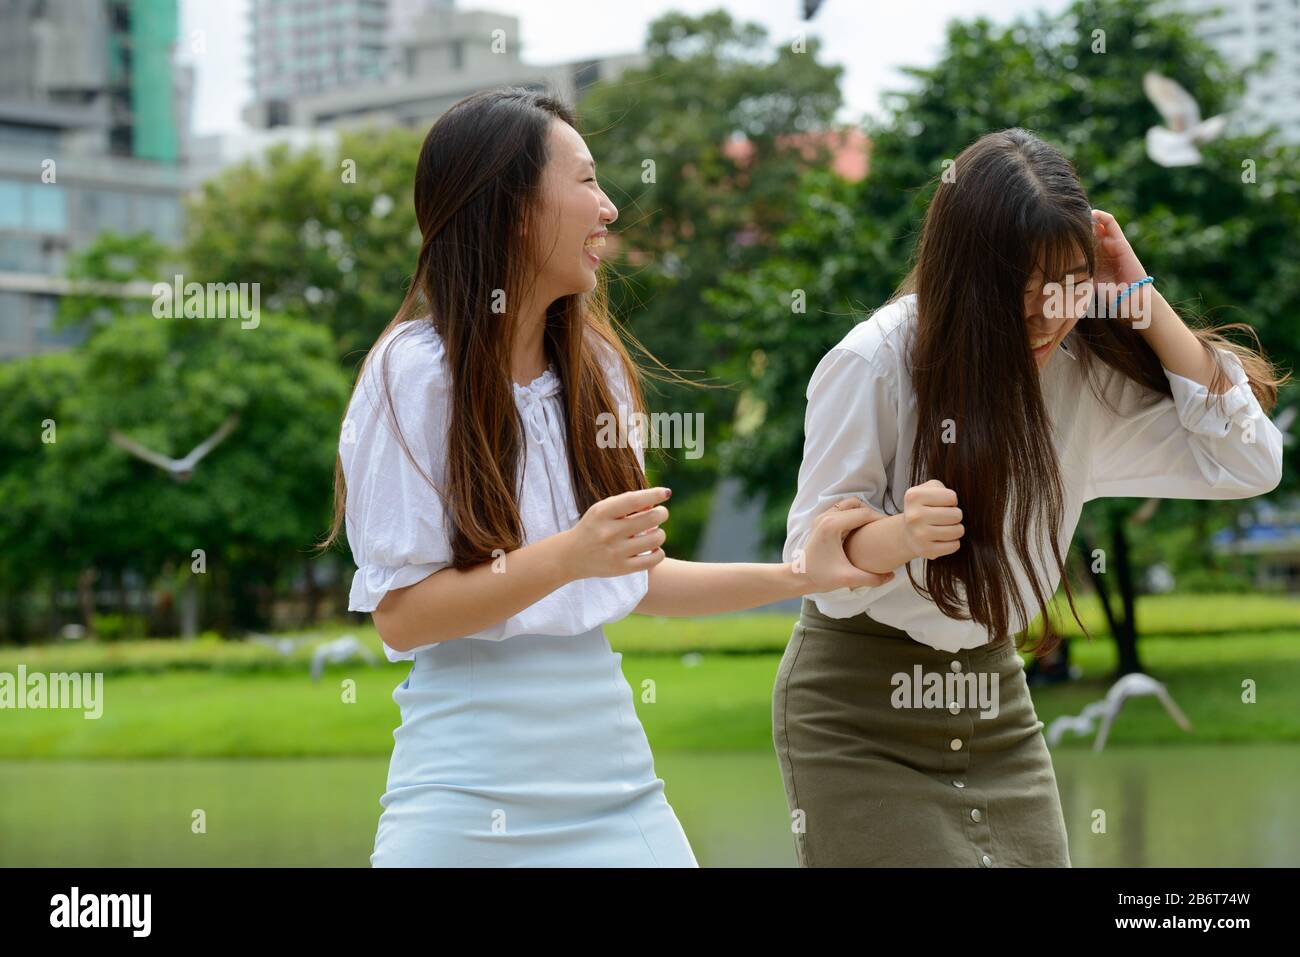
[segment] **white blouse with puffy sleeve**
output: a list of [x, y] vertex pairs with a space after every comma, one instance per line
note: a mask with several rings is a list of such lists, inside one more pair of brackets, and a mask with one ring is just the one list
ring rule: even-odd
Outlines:
[[[1054, 430], [1064, 493], [1063, 522], [1057, 536], [1062, 555], [1068, 551], [1084, 502], [1099, 497], [1238, 499], [1266, 493], [1281, 483], [1283, 436], [1262, 410], [1235, 355], [1221, 348], [1217, 358], [1234, 385], [1221, 397], [1211, 397], [1206, 386], [1166, 370], [1173, 396], [1159, 396], [1108, 366], [1101, 367], [1098, 384], [1113, 410], [1095, 396], [1076, 358], [1077, 338], [1071, 331], [1040, 371], [1043, 398]], [[789, 512], [784, 557], [789, 562], [804, 545], [814, 519], [842, 496], [856, 495], [887, 516], [902, 512], [917, 424], [917, 402], [907, 362], [916, 321], [915, 294], [893, 301], [853, 328], [817, 365], [807, 389], [804, 450], [796, 497]], [[867, 612], [878, 621], [907, 631], [915, 640], [951, 652], [984, 644], [991, 639], [981, 624], [949, 618], [913, 588], [903, 567], [884, 585], [843, 588], [811, 597], [822, 614], [839, 619]], [[1031, 614], [1036, 608], [1027, 574], [1017, 568], [1021, 596]], [[1060, 577], [1047, 552], [1039, 552], [1049, 565], [1038, 573], [1053, 592]], [[926, 559], [911, 561], [912, 575], [923, 584]]]
[[[401, 323], [378, 343], [354, 392], [341, 432], [339, 451], [346, 482], [346, 529], [356, 568], [348, 601], [350, 611], [373, 612], [387, 591], [412, 585], [451, 564], [450, 534], [441, 496], [412, 464], [392, 430], [390, 412], [395, 413], [410, 452], [439, 489], [445, 481], [445, 452], [450, 410], [449, 377], [442, 340], [429, 320]], [[526, 387], [513, 383], [514, 398], [524, 425], [526, 453], [521, 456], [519, 508], [526, 545], [570, 528], [580, 519], [569, 475], [562, 385], [553, 365]], [[580, 635], [630, 614], [648, 590], [647, 571], [620, 576], [582, 579], [566, 584], [519, 613], [467, 638], [499, 641], [519, 635]], [[629, 407], [630, 391], [612, 350], [592, 337], [606, 370], [616, 403]], [[384, 404], [381, 368], [387, 354], [391, 409]], [[413, 659], [418, 648], [403, 652], [383, 645], [389, 661]], [[634, 430], [628, 430], [639, 462], [644, 469], [644, 451]]]

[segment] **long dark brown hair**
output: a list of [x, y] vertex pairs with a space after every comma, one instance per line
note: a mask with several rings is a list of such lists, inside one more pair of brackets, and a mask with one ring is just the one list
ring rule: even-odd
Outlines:
[[[376, 341], [408, 331], [396, 327], [431, 322], [444, 344], [450, 377], [450, 409], [444, 485], [439, 491], [449, 520], [453, 567], [462, 569], [490, 560], [495, 549], [511, 550], [522, 546], [523, 532], [518, 503], [517, 472], [524, 449], [522, 423], [513, 399], [511, 353], [518, 317], [510, 310], [525, 299], [535, 275], [525, 242], [534, 240], [541, 176], [548, 159], [547, 141], [552, 122], [576, 123], [571, 109], [549, 93], [508, 87], [474, 94], [456, 103], [433, 124], [422, 145], [414, 182], [414, 204], [422, 242], [410, 288], [396, 315]], [[597, 447], [597, 416], [618, 411], [597, 353], [601, 343], [611, 349], [628, 380], [633, 413], [644, 409], [638, 374], [609, 315], [601, 277], [593, 293], [562, 297], [546, 309], [544, 344], [547, 359], [554, 364], [563, 389], [570, 475], [579, 512], [602, 498], [648, 486], [631, 445]], [[341, 459], [336, 461], [333, 522], [321, 549], [335, 542], [343, 526], [347, 499]], [[411, 453], [393, 415], [388, 372], [389, 349], [380, 365], [390, 420], [409, 459], [432, 486], [439, 486]], [[505, 314], [492, 311], [504, 291]]]
[[[1096, 252], [1091, 205], [1071, 163], [1058, 150], [1024, 129], [1009, 129], [985, 135], [959, 154], [949, 176], [940, 176], [926, 214], [911, 270], [890, 301], [915, 292], [919, 320], [909, 357], [919, 419], [911, 457], [910, 486], [935, 478], [957, 493], [964, 531], [958, 551], [927, 563], [923, 587], [908, 569], [909, 580], [948, 617], [973, 620], [987, 628], [994, 643], [1012, 639], [1013, 613], [1025, 627], [1041, 612], [1044, 631], [1033, 652], [1041, 655], [1059, 643], [1047, 607], [1052, 595], [1035, 555], [1040, 540], [1047, 540], [1076, 622], [1079, 618], [1058, 540], [1064, 505], [1059, 463], [1026, 328], [1024, 293], [1039, 267], [1046, 282], [1065, 277], [1082, 252], [1093, 275]], [[1076, 322], [1075, 352], [1092, 390], [1105, 402], [1098, 380], [1099, 362], [1150, 389], [1152, 402], [1173, 394], [1159, 358], [1131, 323], [1109, 320], [1094, 310]], [[1191, 329], [1208, 352], [1219, 346], [1238, 356], [1264, 410], [1272, 409], [1282, 380], [1259, 350], [1228, 341], [1220, 333], [1234, 328], [1255, 336], [1247, 324]], [[1031, 584], [1037, 608], [1028, 615], [1012, 570], [1018, 564]], [[1229, 385], [1217, 364], [1211, 393]], [[945, 439], [954, 425], [956, 441]]]

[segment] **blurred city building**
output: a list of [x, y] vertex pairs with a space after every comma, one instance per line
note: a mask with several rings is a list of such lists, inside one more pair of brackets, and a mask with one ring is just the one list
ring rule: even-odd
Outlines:
[[1212, 538], [1212, 549], [1221, 557], [1250, 556], [1254, 559], [1254, 585], [1261, 591], [1300, 592], [1300, 502], [1290, 499], [1277, 503], [1261, 499], [1251, 503], [1238, 514], [1236, 523], [1215, 533]]
[[10, 0], [0, 5], [0, 360], [66, 346], [76, 337], [54, 331], [52, 324], [59, 295], [67, 288], [63, 273], [66, 253], [89, 244], [102, 231], [144, 231], [169, 244], [179, 240], [193, 70], [174, 61], [177, 33], [177, 0]]
[[1244, 70], [1253, 67], [1268, 55], [1272, 61], [1249, 78], [1246, 96], [1238, 119], [1243, 129], [1258, 130], [1267, 125], [1275, 125], [1287, 142], [1300, 143], [1300, 0], [1168, 0], [1177, 8], [1190, 12], [1208, 14], [1198, 28], [1199, 35], [1212, 45], [1237, 69]]
[[478, 90], [504, 84], [550, 89], [574, 103], [588, 86], [646, 62], [640, 53], [542, 66], [522, 60], [519, 18], [498, 13], [456, 9], [450, 0], [317, 0], [290, 4], [279, 0], [252, 0], [249, 23], [253, 49], [254, 99], [242, 116], [252, 127], [344, 127], [401, 125], [423, 129], [458, 100]]

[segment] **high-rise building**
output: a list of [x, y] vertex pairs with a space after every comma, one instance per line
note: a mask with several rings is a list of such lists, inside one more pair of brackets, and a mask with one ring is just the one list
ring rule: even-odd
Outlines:
[[326, 94], [333, 90], [382, 82], [395, 66], [395, 42], [427, 11], [452, 8], [452, 0], [250, 0], [249, 23], [254, 108], [258, 126], [284, 125], [286, 103], [300, 97]]
[[172, 62], [178, 30], [177, 0], [10, 0], [0, 5], [0, 100], [76, 108], [96, 118], [79, 139], [83, 145], [116, 155], [176, 163], [184, 152], [188, 115], [188, 93], [192, 86], [191, 71]]
[[1287, 142], [1300, 142], [1300, 0], [1167, 0], [1184, 11], [1207, 14], [1198, 27], [1198, 33], [1238, 69], [1254, 67], [1267, 56], [1272, 60], [1248, 80], [1247, 92], [1238, 119], [1244, 128], [1256, 130], [1266, 125], [1275, 125]]
[[66, 346], [77, 337], [52, 329], [58, 299], [68, 289], [64, 274], [67, 254], [90, 244], [101, 232], [146, 232], [167, 244], [180, 241], [181, 198], [187, 187], [183, 164], [187, 143], [192, 71], [173, 62], [177, 33], [177, 0], [6, 0], [0, 4], [0, 359]]
[[[571, 101], [577, 99], [588, 85], [645, 62], [641, 53], [550, 65], [537, 65], [522, 61], [519, 18], [487, 11], [461, 11], [445, 0], [409, 0], [386, 8], [391, 26], [381, 68], [368, 82], [331, 83], [329, 87], [272, 100], [257, 98], [244, 112], [244, 119], [253, 127], [341, 128], [364, 125], [401, 125], [424, 128], [456, 101], [478, 90], [499, 85], [515, 85], [550, 89]], [[263, 21], [255, 14], [251, 22], [255, 33]], [[257, 0], [277, 10], [276, 0]], [[332, 0], [336, 5], [349, 6], [348, 0]]]

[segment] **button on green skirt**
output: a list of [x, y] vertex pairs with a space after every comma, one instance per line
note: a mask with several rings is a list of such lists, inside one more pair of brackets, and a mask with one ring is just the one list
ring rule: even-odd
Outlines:
[[1053, 766], [1024, 676], [1023, 663], [1011, 641], [949, 653], [935, 649], [863, 614], [849, 619], [829, 619], [806, 598], [777, 675], [773, 704], [774, 741], [783, 776], [798, 862], [803, 866], [972, 867], [1069, 867], [1068, 843]]

